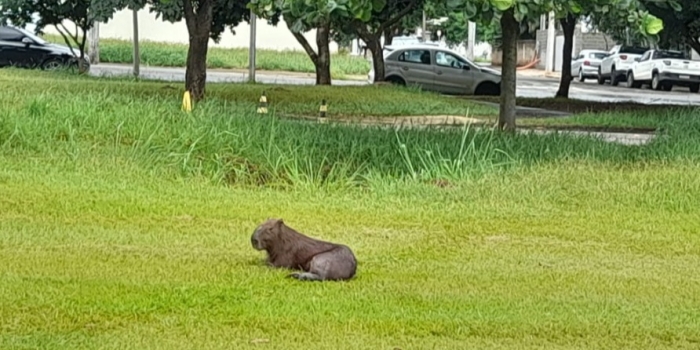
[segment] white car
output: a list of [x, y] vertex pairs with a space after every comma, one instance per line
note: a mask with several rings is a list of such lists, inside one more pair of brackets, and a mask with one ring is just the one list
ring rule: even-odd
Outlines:
[[649, 84], [653, 90], [659, 90], [670, 91], [674, 85], [688, 87], [691, 92], [698, 92], [700, 89], [700, 62], [690, 60], [687, 54], [681, 51], [661, 50], [648, 50], [641, 58], [637, 59], [628, 73], [627, 78], [627, 86], [631, 88], [638, 88], [645, 84]]
[[602, 60], [609, 54], [605, 51], [597, 50], [581, 50], [578, 56], [572, 58], [571, 69], [572, 75], [575, 74], [580, 82], [584, 82], [586, 78], [598, 78], [598, 69]]
[[649, 48], [622, 45], [615, 45], [610, 51], [607, 57], [604, 58], [601, 62], [598, 73], [598, 84], [604, 84], [606, 80], [610, 80], [612, 86], [617, 86], [619, 82], [626, 79], [628, 71], [635, 61], [634, 59], [642, 56]]
[[[450, 49], [431, 45], [405, 45], [398, 47], [386, 47], [384, 51], [385, 69], [384, 80], [396, 84], [418, 86], [425, 90], [458, 95], [500, 95], [501, 89], [501, 75], [499, 71], [478, 65]], [[370, 83], [374, 81], [374, 69], [372, 68], [367, 76]]]

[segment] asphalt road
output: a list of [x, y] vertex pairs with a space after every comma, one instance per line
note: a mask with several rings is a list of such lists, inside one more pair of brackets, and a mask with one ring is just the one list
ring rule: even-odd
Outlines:
[[[631, 101], [649, 104], [700, 105], [700, 93], [691, 93], [685, 88], [678, 87], [669, 92], [650, 90], [647, 86], [640, 89], [632, 89], [622, 86], [599, 85], [594, 80], [583, 82], [572, 81], [569, 97], [585, 100], [605, 102]], [[535, 77], [523, 74], [518, 76], [516, 95], [520, 97], [553, 97], [557, 90], [559, 82], [557, 78]], [[312, 75], [307, 76], [278, 74], [273, 75], [268, 73], [256, 72], [256, 81], [260, 83], [273, 84], [306, 85], [312, 85], [316, 82]], [[185, 68], [147, 67], [140, 67], [140, 74], [141, 78], [170, 81], [185, 81]], [[91, 66], [91, 74], [97, 76], [131, 76], [133, 67], [127, 65], [101, 64]], [[234, 71], [210, 70], [207, 74], [207, 82], [245, 82], [248, 74]], [[333, 80], [333, 85], [365, 85], [367, 81], [337, 80]]]

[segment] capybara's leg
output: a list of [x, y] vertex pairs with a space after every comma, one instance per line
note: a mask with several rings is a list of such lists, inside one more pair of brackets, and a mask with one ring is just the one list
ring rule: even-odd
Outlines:
[[304, 272], [302, 273], [293, 273], [289, 275], [288, 276], [288, 277], [295, 278], [299, 280], [314, 281], [319, 281], [324, 279], [320, 276], [314, 273], [308, 272]]
[[316, 255], [312, 259], [309, 266], [309, 274], [317, 275], [322, 280], [343, 280], [352, 278], [354, 276], [356, 268], [356, 260], [350, 249], [344, 246], [340, 246], [330, 251]]

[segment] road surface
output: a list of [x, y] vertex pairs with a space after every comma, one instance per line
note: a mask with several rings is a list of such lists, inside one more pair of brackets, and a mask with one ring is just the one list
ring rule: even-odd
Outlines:
[[[573, 80], [569, 97], [584, 100], [608, 102], [630, 101], [649, 104], [700, 105], [700, 93], [691, 93], [685, 88], [676, 88], [671, 92], [659, 91], [654, 91], [647, 88], [639, 89], [631, 89], [624, 86], [613, 87], [608, 84], [599, 86], [596, 81], [589, 81], [582, 83]], [[557, 90], [559, 82], [557, 78], [538, 77], [519, 73], [516, 94], [520, 97], [553, 97]], [[315, 80], [312, 74], [275, 74], [256, 72], [256, 81], [260, 83], [273, 84], [302, 85], [313, 85]], [[141, 66], [140, 71], [141, 78], [170, 81], [185, 81], [185, 68], [153, 67], [145, 67]], [[100, 63], [91, 67], [91, 74], [97, 76], [132, 76], [132, 67], [128, 65], [108, 64]], [[247, 82], [247, 74], [237, 71], [215, 70], [208, 70], [207, 75], [207, 82]], [[345, 80], [334, 79], [332, 85], [366, 85], [367, 81]]]

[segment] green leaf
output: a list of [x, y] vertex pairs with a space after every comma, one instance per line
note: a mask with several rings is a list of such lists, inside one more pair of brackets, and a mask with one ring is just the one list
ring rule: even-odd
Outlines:
[[373, 10], [378, 12], [382, 10], [386, 5], [386, 0], [373, 0], [372, 2], [372, 6]]
[[518, 3], [517, 8], [518, 11], [517, 12], [521, 14], [523, 17], [527, 15], [528, 13], [528, 8], [526, 4], [522, 3]]
[[682, 11], [682, 7], [678, 2], [671, 0], [673, 1], [669, 1], [668, 4], [673, 10], [677, 12], [681, 12]]
[[515, 4], [515, 0], [490, 0], [491, 4], [497, 9], [500, 11], [505, 11], [514, 6]]
[[465, 10], [466, 16], [467, 18], [471, 18], [475, 17], [477, 13], [477, 9], [475, 4], [473, 2], [469, 1], [465, 3]]
[[659, 33], [663, 28], [663, 21], [660, 19], [652, 15], [645, 15], [643, 22], [643, 32], [649, 35], [655, 35]]

